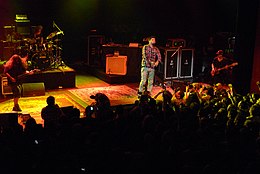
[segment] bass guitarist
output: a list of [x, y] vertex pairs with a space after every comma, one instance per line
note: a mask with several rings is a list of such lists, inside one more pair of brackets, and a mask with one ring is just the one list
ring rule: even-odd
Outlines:
[[213, 85], [220, 83], [224, 85], [232, 84], [232, 68], [237, 65], [238, 65], [238, 63], [234, 61], [223, 56], [223, 50], [218, 50], [216, 53], [216, 57], [214, 58], [212, 63], [211, 66], [212, 68], [211, 73]]
[[11, 87], [13, 94], [13, 103], [14, 101], [13, 111], [22, 111], [18, 103], [18, 101], [21, 96], [22, 87], [22, 83], [19, 79], [19, 75], [20, 76], [24, 74], [29, 74], [32, 72], [27, 71], [28, 66], [27, 61], [28, 56], [22, 57], [16, 54], [14, 54], [4, 65], [4, 75], [7, 76], [8, 82], [8, 83]]

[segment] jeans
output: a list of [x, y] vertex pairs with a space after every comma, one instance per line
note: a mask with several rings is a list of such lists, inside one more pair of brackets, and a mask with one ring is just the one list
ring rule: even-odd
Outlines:
[[138, 91], [139, 93], [143, 93], [145, 90], [145, 89], [149, 92], [151, 92], [153, 85], [154, 80], [155, 70], [154, 68], [142, 67], [141, 70], [141, 80], [139, 85], [139, 89]]

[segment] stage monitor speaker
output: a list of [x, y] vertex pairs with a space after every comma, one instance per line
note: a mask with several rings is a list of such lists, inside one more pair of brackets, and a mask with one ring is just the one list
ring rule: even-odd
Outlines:
[[40, 82], [36, 83], [23, 83], [22, 86], [22, 96], [25, 97], [40, 96], [44, 96], [45, 94], [45, 87], [43, 82]]
[[127, 56], [115, 56], [113, 57], [106, 57], [106, 74], [125, 75], [126, 75], [127, 71]]
[[9, 113], [0, 113], [0, 127], [3, 128], [7, 128], [15, 126], [18, 124], [18, 113], [16, 112], [11, 112]]

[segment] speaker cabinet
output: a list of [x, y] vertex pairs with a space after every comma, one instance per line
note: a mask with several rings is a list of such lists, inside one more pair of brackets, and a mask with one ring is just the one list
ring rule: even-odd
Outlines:
[[106, 57], [106, 74], [111, 74], [122, 75], [126, 75], [127, 71], [127, 56], [117, 56], [113, 57]]
[[180, 71], [179, 69], [180, 75], [179, 73], [180, 78], [189, 78], [193, 77], [193, 62], [194, 58], [193, 57], [194, 53], [194, 49], [182, 49], [180, 53]]
[[18, 124], [18, 113], [14, 112], [15, 113], [11, 112], [9, 113], [0, 113], [0, 127], [3, 128], [7, 128], [15, 126]]
[[22, 86], [22, 96], [25, 97], [40, 96], [44, 96], [45, 94], [45, 87], [43, 82], [38, 82], [40, 83], [23, 83]]
[[102, 62], [102, 57], [101, 53], [102, 53], [101, 49], [103, 44], [105, 40], [105, 37], [102, 35], [89, 35], [87, 39], [87, 52], [88, 50], [87, 57], [87, 64], [91, 66], [96, 66], [100, 67]]
[[174, 79], [178, 78], [179, 66], [178, 67], [179, 63], [179, 56], [177, 50], [178, 49], [172, 49], [170, 50], [166, 50], [165, 53], [165, 57], [164, 62], [165, 60], [164, 75], [164, 79]]
[[161, 50], [162, 57], [163, 61], [163, 66], [162, 68], [161, 66], [159, 71], [163, 73], [164, 75], [164, 80], [174, 79], [187, 78], [192, 78], [193, 76], [193, 69], [194, 49], [187, 49], [175, 48], [173, 49], [165, 49]]

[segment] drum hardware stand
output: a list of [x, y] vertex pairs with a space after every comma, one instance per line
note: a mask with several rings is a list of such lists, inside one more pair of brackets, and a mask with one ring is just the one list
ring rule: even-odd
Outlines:
[[[57, 38], [56, 41], [57, 39], [56, 52], [55, 63], [57, 63], [57, 67], [64, 66], [66, 66], [62, 60], [61, 59], [61, 51], [62, 49], [59, 43], [61, 39]], [[58, 30], [59, 31], [55, 34], [57, 35], [61, 34], [64, 35], [64, 32], [59, 28], [55, 22], [54, 20], [53, 22], [53, 28], [55, 28], [55, 26]]]

